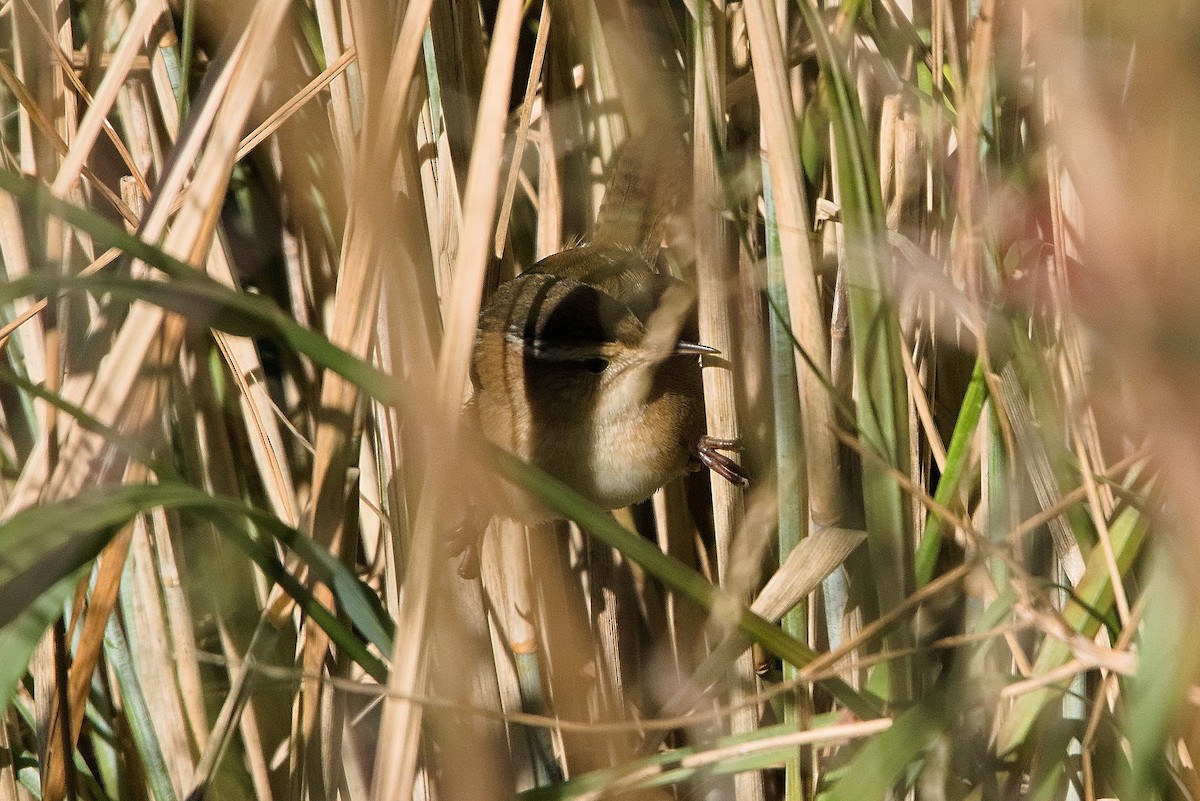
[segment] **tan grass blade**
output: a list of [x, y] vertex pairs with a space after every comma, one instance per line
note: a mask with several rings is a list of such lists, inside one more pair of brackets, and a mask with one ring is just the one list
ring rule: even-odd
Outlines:
[[[30, 119], [38, 130], [55, 151], [64, 156], [69, 152], [69, 147], [58, 132], [54, 122], [38, 104], [36, 98], [4, 62], [0, 60], [0, 80], [18, 100], [22, 107], [28, 110]], [[136, 223], [136, 219], [132, 212], [116, 193], [88, 167], [81, 166], [82, 173], [88, 179], [90, 188], [102, 197], [128, 222]]]
[[297, 110], [336, 80], [353, 62], [357, 56], [355, 49], [351, 47], [341, 53], [339, 57], [295, 95], [264, 120], [252, 131], [244, 137], [239, 147], [236, 159], [240, 160], [261, 143], [287, 121]]
[[[426, 219], [434, 269], [434, 287], [439, 298], [449, 291], [453, 266], [457, 258], [462, 229], [462, 209], [458, 176], [451, 149], [448, 133], [443, 127], [440, 138], [435, 142], [432, 138], [434, 131], [432, 115], [433, 109], [426, 103], [426, 113], [423, 117], [421, 127], [422, 147], [433, 146], [438, 158], [422, 162], [421, 171], [424, 208], [436, 213], [427, 214]], [[422, 359], [430, 365], [434, 362], [433, 356], [441, 329], [426, 336], [428, 349]]]
[[[330, 85], [331, 102], [329, 112], [334, 139], [344, 167], [351, 164], [354, 151], [354, 117], [351, 104], [352, 90], [356, 89], [357, 76], [352, 66], [348, 65], [347, 73], [334, 79]], [[326, 62], [332, 64], [339, 61], [348, 48], [340, 30], [346, 7], [331, 0], [315, 0], [314, 4]]]
[[[379, 164], [394, 164], [397, 121], [408, 118], [405, 112], [430, 3], [414, 2], [407, 7], [387, 75], [363, 75], [364, 80], [385, 81], [389, 91], [382, 94], [383, 108], [370, 110], [373, 119], [388, 120], [379, 130], [369, 128], [357, 152], [350, 156], [348, 104], [339, 103], [335, 115], [335, 127], [344, 159], [353, 158], [349, 174], [362, 177], [351, 199], [351, 209], [342, 253], [331, 340], [364, 354], [369, 336], [375, 329], [375, 316], [378, 310], [379, 274], [375, 253], [395, 252], [393, 248], [376, 248], [375, 241], [387, 234], [372, 211], [376, 204]], [[341, 503], [341, 487], [345, 474], [345, 433], [323, 421], [317, 435], [313, 485], [319, 493], [313, 513], [312, 532], [318, 540], [331, 545], [337, 523], [337, 505]], [[320, 740], [314, 742], [317, 720], [315, 713], [321, 701], [320, 689], [307, 681], [303, 688], [301, 712], [293, 723], [298, 743], [313, 743], [314, 766], [320, 765]], [[331, 411], [352, 412], [358, 396], [353, 387], [330, 373], [322, 386], [322, 406]], [[304, 663], [320, 666], [327, 648], [324, 639], [309, 629]], [[421, 308], [405, 316], [402, 327], [407, 333], [421, 331]], [[372, 10], [362, 6], [353, 9], [359, 33], [371, 17]], [[332, 27], [324, 36], [328, 47], [336, 48]], [[375, 41], [353, 43], [360, 52]], [[404, 364], [404, 354], [396, 354], [391, 364]], [[413, 280], [409, 270], [401, 270], [402, 280]], [[292, 756], [306, 759], [304, 751]], [[393, 436], [398, 427], [393, 423], [390, 430]], [[421, 366], [410, 364], [410, 369], [419, 370]], [[405, 638], [397, 638], [398, 649]], [[332, 9], [323, 12], [328, 20]]]
[[[363, 82], [369, 95], [371, 81], [388, 81], [381, 109], [367, 109], [367, 130], [351, 168], [358, 186], [350, 199], [351, 206], [338, 274], [329, 338], [334, 343], [359, 356], [366, 356], [377, 328], [381, 277], [380, 254], [399, 253], [399, 249], [385, 246], [384, 240], [395, 232], [387, 230], [376, 209], [386, 205], [384, 191], [391, 181], [378, 185], [379, 171], [390, 177], [394, 173], [400, 139], [393, 130], [397, 120], [406, 119], [409, 90], [429, 6], [418, 2], [408, 7], [388, 75], [363, 74]], [[345, 482], [352, 460], [349, 448], [359, 394], [355, 385], [328, 371], [322, 380], [311, 480], [313, 496], [309, 511], [307, 532], [313, 540], [344, 560], [353, 561], [356, 543], [345, 540]], [[306, 781], [317, 798], [331, 792], [340, 782], [340, 769], [334, 758], [340, 721], [329, 722], [332, 699], [318, 682], [306, 681], [302, 685], [297, 714], [293, 721], [292, 772], [295, 787]], [[328, 653], [329, 639], [317, 626], [305, 626], [301, 664], [309, 675], [319, 674]], [[324, 604], [331, 605], [332, 597], [327, 587], [318, 587], [314, 593]], [[356, 41], [353, 46], [359, 53], [376, 44], [375, 36], [369, 41]], [[371, 10], [362, 6], [359, 27], [370, 18]]]
[[[128, 593], [126, 607], [133, 610], [133, 619], [124, 621], [143, 693], [155, 713], [152, 720], [176, 795], [182, 798], [191, 787], [195, 763], [187, 729], [187, 722], [176, 671], [170, 667], [178, 664], [171, 648], [175, 638], [168, 627], [152, 540], [168, 539], [164, 512], [160, 509], [135, 523], [129, 558], [129, 570], [121, 592]], [[190, 625], [186, 635], [190, 637]]]
[[957, 186], [957, 208], [958, 216], [953, 257], [953, 274], [956, 284], [973, 297], [979, 297], [980, 278], [977, 274], [981, 243], [975, 215], [977, 189], [981, 179], [979, 157], [982, 122], [991, 74], [995, 23], [995, 0], [982, 0], [972, 34], [971, 55], [964, 97], [958, 108], [957, 150], [959, 154]]
[[[909, 395], [934, 461], [941, 472], [945, 472], [946, 458], [946, 449], [935, 423], [927, 391], [909, 348], [905, 346], [900, 349], [901, 358], [908, 384]], [[919, 441], [914, 431], [911, 440], [914, 444]], [[919, 462], [914, 458], [914, 465]]]
[[[229, 667], [230, 693], [213, 725], [196, 738], [200, 753], [195, 776], [196, 786], [202, 786], [209, 780], [222, 751], [222, 744], [228, 741], [234, 730], [240, 730], [247, 764], [257, 797], [269, 801], [273, 796], [268, 765], [271, 755], [263, 741], [260, 720], [274, 718], [262, 709], [265, 704], [251, 693], [240, 693], [237, 689], [249, 686], [255, 655], [247, 654], [234, 634], [237, 616], [232, 620], [219, 615], [217, 623], [222, 651]], [[207, 370], [194, 359], [183, 365], [180, 378], [181, 389], [175, 393], [175, 409], [183, 430], [179, 435], [179, 446], [185, 462], [194, 466], [193, 474], [204, 477], [205, 488], [215, 496], [230, 498], [238, 496], [237, 473], [224, 414], [215, 404], [192, 404], [192, 398], [208, 399], [215, 395]], [[248, 599], [255, 609], [262, 609], [267, 599], [267, 590], [260, 574], [247, 564], [228, 579], [235, 585], [229, 591], [237, 600]], [[195, 646], [189, 639], [176, 646], [181, 657], [193, 658], [187, 653], [187, 646]], [[259, 626], [266, 625], [263, 621], [270, 613], [260, 612]], [[185, 691], [185, 702], [192, 700]]]
[[[226, 66], [229, 73], [241, 65], [244, 84], [226, 95], [213, 95], [211, 107], [222, 106], [227, 115], [208, 142], [208, 148], [200, 164], [200, 176], [191, 193], [192, 207], [186, 208], [166, 241], [168, 251], [194, 260], [212, 228], [210, 210], [223, 195], [240, 128], [254, 98], [266, 63], [267, 49], [241, 49]], [[133, 389], [143, 363], [173, 359], [171, 342], [153, 349], [163, 314], [158, 308], [135, 304], [122, 330], [101, 374], [103, 378], [92, 383], [81, 403], [89, 414], [109, 424], [123, 423], [137, 428], [156, 414], [155, 393], [144, 386]], [[111, 468], [104, 469], [109, 447], [99, 436], [72, 425], [61, 448], [57, 468], [45, 486], [38, 471], [24, 472], [6, 512], [10, 514], [31, 504], [35, 498], [57, 499], [71, 496], [87, 485], [111, 478]], [[246, 33], [271, 39], [287, 5], [283, 3], [259, 5]], [[191, 764], [185, 737], [184, 744], [171, 749], [177, 768], [177, 787], [187, 774], [182, 766]]]
[[[151, 517], [153, 541], [148, 555], [153, 561], [150, 566], [158, 579], [158, 593], [162, 608], [165, 635], [169, 636], [166, 655], [170, 661], [177, 685], [177, 691], [184, 715], [182, 722], [191, 743], [201, 753], [207, 743], [208, 721], [192, 622], [193, 616], [182, 587], [180, 571], [171, 537], [170, 522], [165, 515], [159, 513]], [[192, 764], [189, 751], [189, 769]]]
[[[464, 397], [470, 355], [481, 298], [484, 272], [496, 206], [504, 128], [522, 9], [519, 0], [503, 0], [498, 8], [484, 80], [484, 87], [464, 199], [464, 236], [458, 253], [449, 296], [451, 304], [445, 312], [445, 335], [439, 355], [434, 396], [436, 409], [456, 409]], [[431, 470], [424, 483], [413, 536], [413, 552], [397, 627], [411, 638], [411, 642], [398, 637], [389, 688], [410, 695], [421, 687], [421, 652], [426, 630], [441, 494], [448, 465]], [[377, 751], [377, 771], [371, 796], [378, 801], [409, 795], [416, 773], [416, 751], [421, 715], [419, 706], [386, 701], [380, 737], [390, 745]], [[450, 454], [456, 451], [451, 433]]]
[[[5, 276], [10, 279], [22, 277], [29, 274], [29, 258], [23, 225], [14, 199], [7, 194], [0, 197], [0, 257], [3, 261]], [[45, 380], [44, 334], [39, 320], [18, 334], [23, 356], [23, 366], [32, 381], [39, 382]], [[13, 304], [18, 316], [5, 329], [4, 340], [26, 320], [36, 315], [39, 304], [25, 299], [21, 299]]]
[[[519, 523], [505, 519], [496, 519], [484, 540], [485, 557], [481, 559], [484, 590], [491, 598], [497, 613], [497, 632], [503, 635], [504, 647], [499, 653], [514, 652], [527, 652], [538, 647], [538, 634], [532, 618], [535, 602], [531, 569], [526, 543], [527, 533]], [[510, 711], [520, 711], [521, 703], [518, 688], [513, 684], [505, 696]], [[514, 674], [511, 681], [517, 681]]]
[[[76, 74], [75, 65], [67, 50], [71, 45], [70, 36], [65, 34], [57, 38], [31, 4], [31, 0], [20, 0], [20, 5], [29, 12], [28, 16], [47, 49], [59, 66], [59, 70], [55, 77], [61, 76], [71, 87], [76, 95], [89, 105], [93, 102], [93, 97]], [[148, 195], [149, 191], [129, 152], [111, 124], [103, 122], [103, 130], [129, 171], [134, 174], [144, 195]], [[73, 134], [74, 125], [68, 125], [63, 127], [68, 135]], [[68, 103], [75, 103], [70, 94], [63, 96]], [[63, 25], [60, 30], [66, 34], [69, 30], [69, 26]], [[68, 107], [68, 117], [74, 117], [74, 111]]]
[[[104, 376], [104, 385], [78, 385], [79, 403], [93, 416], [112, 425], [121, 416], [145, 415], [152, 411], [145, 404], [129, 403], [132, 389], [164, 315], [161, 308], [134, 302], [109, 358], [98, 373]], [[197, 229], [210, 229], [203, 219], [210, 217], [204, 206], [213, 207], [221, 197], [228, 174], [227, 164], [232, 162], [233, 151], [221, 152], [221, 138], [213, 137], [198, 170], [199, 179], [189, 195], [192, 204], [180, 216], [167, 243], [167, 251], [190, 261], [199, 236]], [[96, 479], [94, 461], [107, 447], [100, 438], [68, 423], [58, 468], [43, 495], [58, 499], [72, 494]], [[153, 241], [163, 230], [173, 192], [179, 192], [192, 156], [205, 141], [206, 125], [197, 125], [184, 145], [173, 178], [163, 182], [162, 191], [142, 228], [143, 235]], [[227, 108], [232, 119], [226, 120], [227, 141], [248, 113], [258, 83], [248, 82], [232, 100], [215, 90], [199, 115], [210, 123], [219, 108]], [[22, 475], [6, 513], [11, 514], [30, 504], [35, 495], [42, 492], [42, 480], [34, 471]], [[229, 85], [246, 47], [239, 48], [229, 60], [217, 84]], [[248, 37], [275, 29], [259, 12], [257, 26], [252, 23], [247, 32]], [[264, 53], [251, 49], [247, 58], [257, 61], [257, 71], [264, 70]], [[278, 11], [278, 5], [258, 7]]]
[[[238, 398], [255, 464], [273, 509], [280, 519], [293, 526], [298, 524], [300, 516], [294, 483], [280, 426], [280, 419], [284, 417], [270, 396], [268, 388], [261, 377], [265, 375], [257, 349], [252, 340], [214, 331], [214, 337], [238, 390]], [[206, 271], [215, 279], [229, 286], [236, 286], [233, 271], [223, 242], [217, 241], [206, 262]]]
[[540, 259], [560, 251], [563, 245], [562, 224], [563, 200], [558, 168], [555, 157], [553, 132], [551, 119], [548, 114], [540, 121], [538, 131], [539, 136], [536, 144], [539, 160], [537, 192], [538, 222], [536, 237], [535, 258]]
[[[209, 138], [187, 201], [163, 247], [170, 253], [193, 263], [203, 242], [205, 250], [212, 227], [212, 209], [220, 206], [242, 125], [255, 98], [268, 55], [265, 48], [243, 47], [237, 50], [226, 66], [228, 93], [212, 95], [213, 118], [219, 105], [225, 113]], [[81, 404], [89, 414], [111, 425], [119, 422], [137, 427], [153, 414], [153, 409], [130, 401], [134, 385], [154, 341], [164, 314], [160, 308], [137, 302], [132, 309], [99, 373], [104, 378], [91, 386]], [[7, 511], [8, 515], [30, 504], [39, 489], [45, 499], [65, 498], [75, 494], [83, 487], [101, 478], [94, 470], [95, 459], [106, 450], [106, 443], [96, 435], [72, 426], [61, 451], [61, 459], [48, 485], [43, 490], [38, 482], [25, 482], [23, 493], [15, 493]], [[241, 41], [272, 39], [286, 5], [280, 1], [257, 6]], [[153, 209], [143, 231], [148, 234], [157, 226]], [[233, 81], [234, 73], [240, 73], [240, 81]]]
[[[856, 530], [831, 528], [814, 533], [801, 540], [751, 604], [750, 609], [771, 622], [777, 621], [802, 599], [816, 589], [824, 579], [840, 566], [845, 560], [866, 538], [866, 533]], [[732, 634], [721, 641], [691, 674], [688, 679], [661, 707], [657, 716], [671, 718], [681, 716], [696, 708], [699, 694], [703, 693], [727, 670], [730, 663], [749, 647], [738, 634]], [[659, 735], [648, 737], [642, 748], [643, 753], [653, 750], [661, 740]]]
[[[32, 795], [18, 782], [17, 771], [14, 766], [9, 766], [7, 769], [0, 771], [0, 801], [30, 801]], [[8, 714], [5, 715], [4, 725], [0, 725], [0, 747], [11, 754], [15, 751], [15, 744], [9, 733], [9, 727]]]
[[[217, 332], [215, 336], [241, 392], [241, 400], [256, 461], [264, 468], [259, 473], [267, 478], [266, 488], [281, 519], [294, 525], [299, 520], [292, 485], [280, 438], [274, 406], [261, 383], [246, 377], [262, 374], [257, 352], [250, 341]], [[257, 129], [240, 142], [237, 159], [243, 155], [342, 70], [353, 57], [352, 49]], [[116, 94], [124, 76], [112, 68], [126, 63], [135, 51], [128, 46], [125, 59], [114, 58], [98, 96], [105, 101]], [[220, 247], [212, 250], [207, 271], [226, 285], [234, 286], [234, 281], [227, 257]], [[70, 156], [56, 179], [56, 190], [71, 185]], [[142, 11], [155, 9], [153, 3], [144, 3], [129, 24], [134, 25], [140, 13], [146, 25], [158, 18]], [[129, 29], [120, 46], [135, 45], [146, 32]], [[81, 159], [86, 155], [77, 137], [71, 153]], [[101, 105], [93, 105], [91, 112], [102, 122]], [[105, 263], [101, 261], [84, 270], [85, 274]], [[115, 81], [110, 90], [106, 91], [110, 79]], [[173, 209], [182, 204], [169, 204]]]
[[827, 528], [811, 534], [800, 541], [777, 571], [773, 574], [751, 605], [751, 610], [769, 620], [777, 620], [804, 597], [816, 589], [820, 582], [836, 569], [866, 539], [866, 533], [859, 530], [836, 528]]

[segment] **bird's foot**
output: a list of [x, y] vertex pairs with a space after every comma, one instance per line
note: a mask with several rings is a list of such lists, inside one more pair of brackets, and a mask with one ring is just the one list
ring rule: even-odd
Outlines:
[[742, 449], [739, 440], [718, 438], [705, 435], [698, 440], [694, 447], [695, 455], [703, 465], [736, 486], [743, 487], [749, 485], [749, 476], [741, 465], [719, 451], [725, 450], [738, 451]]
[[448, 535], [443, 544], [447, 559], [457, 557], [459, 561], [456, 573], [464, 580], [473, 580], [480, 577], [480, 555], [482, 543], [483, 529], [469, 521], [454, 528]]

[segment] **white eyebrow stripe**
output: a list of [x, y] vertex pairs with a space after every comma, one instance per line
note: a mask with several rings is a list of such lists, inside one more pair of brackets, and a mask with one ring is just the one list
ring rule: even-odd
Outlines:
[[553, 348], [548, 349], [546, 341], [539, 338], [527, 339], [519, 329], [511, 328], [505, 332], [505, 339], [508, 344], [522, 350], [535, 358], [547, 358], [548, 352], [553, 352]]
[[[506, 343], [515, 350], [519, 350], [528, 357], [542, 361], [559, 363], [570, 362], [582, 362], [594, 358], [605, 358], [599, 351], [599, 347], [590, 347], [586, 344], [556, 344], [540, 338], [528, 339], [511, 329], [505, 333]], [[603, 343], [594, 343], [598, 346]]]

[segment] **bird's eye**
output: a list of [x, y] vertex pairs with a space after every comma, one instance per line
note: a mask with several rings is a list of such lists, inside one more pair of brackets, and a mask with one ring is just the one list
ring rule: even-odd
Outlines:
[[588, 371], [594, 374], [600, 374], [604, 372], [609, 365], [608, 360], [598, 357], [583, 360], [583, 365]]

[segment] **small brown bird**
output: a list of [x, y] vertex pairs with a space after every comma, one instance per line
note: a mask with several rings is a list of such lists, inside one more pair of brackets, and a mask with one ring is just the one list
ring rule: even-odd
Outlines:
[[695, 295], [685, 283], [656, 271], [636, 249], [603, 243], [573, 248], [549, 256], [498, 288], [480, 314], [473, 357], [474, 409], [485, 436], [504, 449], [541, 468], [605, 508], [618, 508], [644, 499], [672, 479], [703, 464], [737, 485], [748, 481], [740, 465], [719, 451], [734, 449], [737, 443], [706, 436], [699, 355], [718, 353], [715, 349], [679, 338]]

